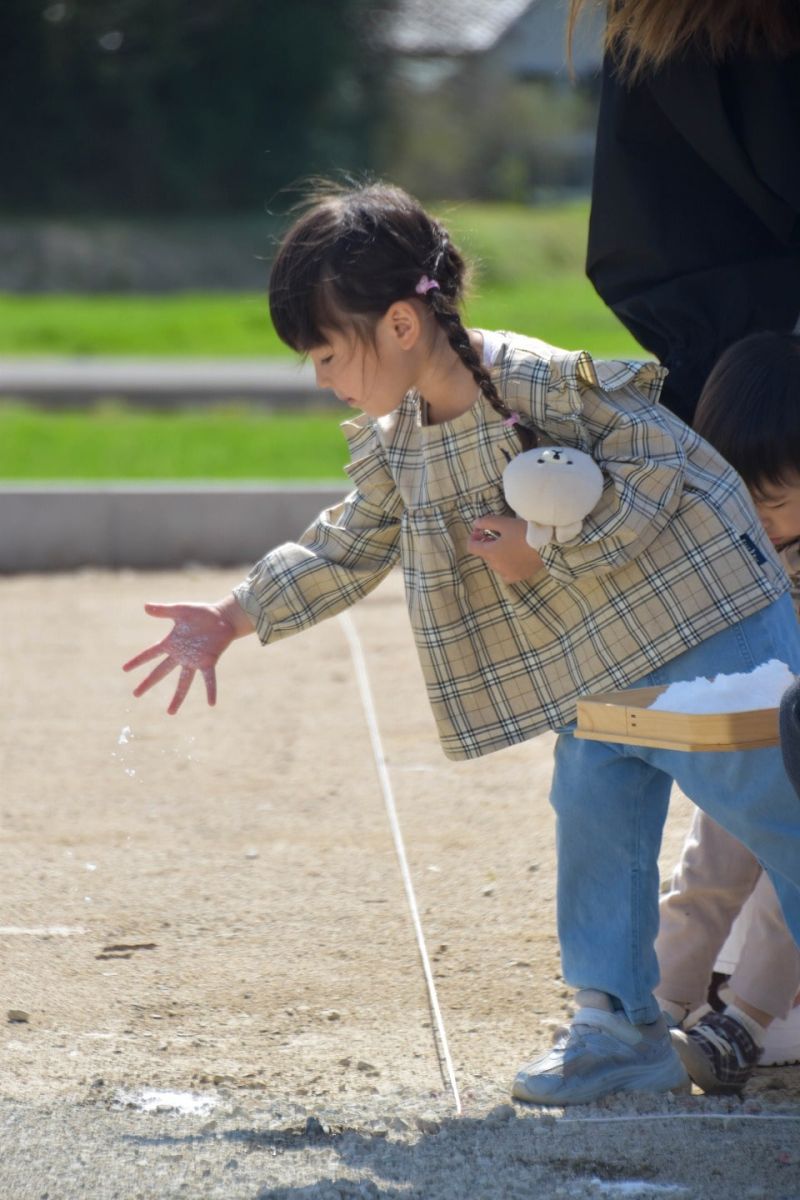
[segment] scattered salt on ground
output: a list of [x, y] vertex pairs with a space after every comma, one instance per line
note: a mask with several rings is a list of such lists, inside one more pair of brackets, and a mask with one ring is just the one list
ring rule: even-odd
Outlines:
[[186, 1092], [171, 1091], [149, 1088], [145, 1088], [132, 1092], [121, 1090], [117, 1093], [117, 1102], [127, 1107], [134, 1108], [145, 1113], [172, 1111], [185, 1115], [207, 1115], [218, 1103], [214, 1097]]
[[784, 692], [796, 679], [785, 663], [772, 659], [748, 673], [720, 674], [712, 680], [702, 677], [689, 681], [673, 683], [649, 706], [651, 710], [691, 713], [717, 713], [755, 710], [777, 707]]
[[[679, 1185], [651, 1183], [639, 1180], [621, 1181], [605, 1181], [593, 1176], [588, 1181], [594, 1190], [592, 1195], [603, 1196], [633, 1196], [636, 1200], [640, 1200], [644, 1197], [689, 1196], [688, 1189]], [[572, 1194], [583, 1196], [587, 1194], [581, 1190]]]

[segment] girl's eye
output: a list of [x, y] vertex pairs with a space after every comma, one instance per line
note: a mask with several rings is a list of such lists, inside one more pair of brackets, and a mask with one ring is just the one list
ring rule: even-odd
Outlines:
[[334, 359], [332, 354], [324, 357], [320, 359], [320, 365], [327, 365]]

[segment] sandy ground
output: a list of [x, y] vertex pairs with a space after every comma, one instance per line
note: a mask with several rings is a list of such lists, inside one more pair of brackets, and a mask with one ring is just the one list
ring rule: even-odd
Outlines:
[[[518, 1065], [551, 1043], [553, 1029], [570, 1013], [555, 938], [553, 824], [547, 801], [553, 740], [547, 737], [476, 763], [452, 765], [439, 751], [405, 616], [400, 580], [395, 575], [352, 613], [364, 650], [464, 1113], [456, 1117], [454, 1095], [443, 1070], [413, 931], [346, 639], [338, 620], [265, 651], [250, 639], [233, 646], [222, 665], [219, 706], [209, 711], [198, 688], [177, 718], [166, 717], [167, 689], [134, 702], [119, 663], [154, 639], [161, 625], [141, 612], [145, 599], [213, 599], [225, 593], [238, 574], [190, 568], [174, 573], [93, 572], [7, 578], [0, 583], [0, 626], [4, 631], [2, 774], [3, 905], [1, 919], [3, 1054], [0, 1076], [0, 1196], [5, 1200], [207, 1197], [248, 1200], [561, 1196], [800, 1197], [800, 1068], [760, 1071], [741, 1100], [621, 1097], [561, 1114], [509, 1106], [508, 1086]], [[671, 868], [687, 823], [689, 803], [676, 795], [664, 843], [663, 868]]]

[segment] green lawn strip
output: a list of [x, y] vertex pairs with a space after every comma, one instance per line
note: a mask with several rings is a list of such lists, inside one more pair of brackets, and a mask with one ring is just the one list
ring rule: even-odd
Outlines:
[[[466, 314], [470, 323], [487, 328], [504, 328], [537, 336], [556, 345], [611, 355], [637, 353], [635, 343], [603, 304], [583, 274], [588, 210], [585, 202], [541, 208], [510, 205], [467, 204], [439, 206], [438, 212], [477, 269]], [[146, 295], [0, 295], [0, 355], [128, 355], [220, 357], [231, 356], [287, 356], [290, 352], [279, 342], [269, 320], [266, 293], [268, 265], [264, 265], [264, 293], [190, 293]]]
[[[0, 354], [9, 356], [86, 355], [219, 358], [230, 357], [291, 357], [291, 352], [278, 339], [269, 320], [264, 298], [253, 295], [173, 295], [165, 297], [121, 296], [10, 296], [0, 294]], [[489, 329], [502, 328], [533, 335], [560, 347], [587, 349], [598, 355], [644, 354], [582, 277], [556, 276], [530, 284], [515, 282], [485, 287], [466, 303], [467, 323]]]
[[301, 415], [234, 409], [219, 412], [169, 413], [138, 412], [125, 408], [102, 408], [86, 412], [55, 413], [15, 404], [1, 404], [0, 409], [0, 477], [6, 481], [52, 481], [165, 480], [340, 481], [347, 486], [343, 468], [348, 459], [347, 446], [338, 425], [346, 413]]
[[291, 353], [278, 341], [269, 321], [265, 297], [255, 294], [202, 294], [184, 293], [164, 295], [12, 295], [0, 293], [0, 353], [10, 356], [72, 355], [179, 357], [273, 356]]

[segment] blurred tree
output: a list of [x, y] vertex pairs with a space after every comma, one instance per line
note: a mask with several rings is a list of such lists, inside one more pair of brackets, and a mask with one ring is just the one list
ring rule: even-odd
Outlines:
[[546, 79], [522, 80], [508, 77], [493, 64], [479, 64], [457, 72], [434, 89], [420, 90], [396, 72], [390, 81], [390, 105], [378, 168], [425, 200], [440, 198], [494, 200], [529, 203], [569, 193], [589, 193], [596, 119], [596, 90], [591, 79], [572, 86]]
[[301, 175], [339, 168], [362, 169], [372, 160], [371, 142], [382, 111], [383, 63], [367, 33], [392, 0], [238, 0], [4, 0], [0, 10], [0, 208], [7, 212], [52, 213], [207, 213], [259, 208], [281, 187]]

